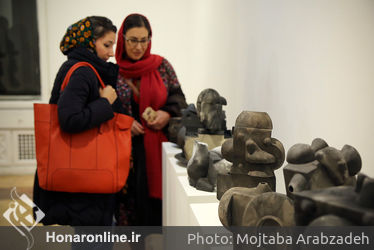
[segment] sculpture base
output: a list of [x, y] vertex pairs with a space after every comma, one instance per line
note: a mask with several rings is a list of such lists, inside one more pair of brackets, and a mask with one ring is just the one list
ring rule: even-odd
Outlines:
[[183, 150], [184, 152], [185, 157], [187, 161], [188, 162], [192, 155], [194, 142], [196, 140], [200, 142], [204, 142], [204, 143], [208, 144], [208, 150], [212, 150], [214, 148], [222, 145], [225, 139], [224, 140], [224, 135], [208, 134], [198, 134], [198, 136], [197, 137], [193, 136], [185, 136], [185, 142]]
[[217, 176], [217, 199], [220, 200], [223, 194], [228, 190], [233, 187], [242, 187], [253, 188], [258, 186], [258, 184], [264, 182], [268, 184], [271, 189], [275, 192], [276, 190], [276, 180], [275, 176], [269, 177], [262, 177], [252, 176], [240, 174], [222, 174], [218, 173]]
[[223, 134], [200, 134], [199, 132], [197, 140], [204, 143], [208, 144], [208, 150], [212, 150], [214, 148], [218, 147], [222, 145], [225, 139]]

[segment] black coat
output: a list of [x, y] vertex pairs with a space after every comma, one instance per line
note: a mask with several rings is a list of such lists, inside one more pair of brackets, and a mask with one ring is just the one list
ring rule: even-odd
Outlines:
[[[68, 53], [68, 59], [60, 68], [55, 80], [50, 101], [50, 103], [58, 105], [58, 113], [60, 125], [64, 131], [72, 133], [80, 132], [99, 125], [113, 117], [115, 112], [124, 113], [118, 98], [111, 106], [107, 99], [100, 97], [99, 92], [100, 84], [93, 70], [87, 67], [81, 67], [74, 71], [67, 86], [61, 94], [60, 89], [63, 80], [68, 70], [76, 63], [80, 61], [88, 62], [94, 66], [103, 80], [105, 84], [110, 84], [115, 89], [118, 71], [117, 65], [103, 61], [94, 54], [85, 48], [77, 48]], [[116, 194], [101, 194], [71, 193], [47, 191], [40, 188], [38, 182], [38, 177], [36, 173], [35, 177], [33, 198], [35, 204], [46, 214], [42, 222], [44, 225], [56, 224], [77, 226], [92, 225], [111, 225], [116, 205]]]

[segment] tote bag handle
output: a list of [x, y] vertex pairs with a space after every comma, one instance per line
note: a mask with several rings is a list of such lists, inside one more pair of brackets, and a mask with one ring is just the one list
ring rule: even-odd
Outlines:
[[97, 77], [99, 81], [102, 88], [105, 88], [105, 85], [97, 71], [90, 63], [86, 62], [78, 62], [71, 67], [67, 73], [61, 86], [61, 90], [62, 92], [67, 85], [69, 81], [71, 76], [73, 73], [77, 68], [86, 66], [91, 68], [93, 70]]

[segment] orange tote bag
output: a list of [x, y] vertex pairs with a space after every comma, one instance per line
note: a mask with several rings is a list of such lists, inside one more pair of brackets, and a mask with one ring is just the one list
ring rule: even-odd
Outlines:
[[[36, 147], [37, 171], [40, 187], [45, 190], [78, 193], [113, 193], [117, 192], [125, 185], [129, 172], [131, 149], [131, 129], [133, 118], [122, 114], [116, 113], [113, 119], [103, 123], [99, 126], [79, 133], [68, 133], [61, 130], [58, 119], [57, 104], [38, 104], [34, 103], [34, 110], [35, 133]], [[61, 91], [66, 87], [71, 75], [78, 67], [87, 66], [91, 68], [97, 76], [102, 87], [106, 87], [96, 70], [91, 64], [84, 62], [79, 62], [72, 67], [68, 72], [61, 87]]]

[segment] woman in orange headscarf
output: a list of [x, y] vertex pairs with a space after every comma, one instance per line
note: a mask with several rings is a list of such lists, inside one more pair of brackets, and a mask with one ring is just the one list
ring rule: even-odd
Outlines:
[[[121, 200], [119, 221], [119, 225], [162, 225], [162, 188], [161, 143], [167, 141], [166, 132], [170, 117], [181, 116], [180, 110], [187, 106], [184, 95], [172, 66], [164, 57], [150, 53], [152, 32], [148, 19], [141, 14], [130, 14], [124, 21], [119, 31], [115, 57], [119, 66], [119, 74], [117, 84], [117, 93], [127, 113], [135, 118], [132, 128], [133, 142], [133, 166]], [[146, 107], [151, 107], [156, 113], [155, 119], [148, 122], [141, 117]]]
[[[61, 129], [67, 133], [79, 133], [100, 125], [114, 117], [114, 112], [122, 112], [123, 109], [115, 91], [118, 72], [118, 68], [115, 64], [107, 62], [109, 58], [114, 56], [114, 47], [117, 29], [109, 18], [98, 16], [89, 16], [69, 26], [60, 43], [60, 50], [68, 59], [62, 64], [56, 76], [49, 103], [58, 105], [58, 118]], [[49, 191], [42, 189], [39, 185], [38, 173], [35, 177], [33, 197], [34, 203], [46, 214], [41, 222], [45, 225], [55, 224], [77, 226], [111, 226], [116, 209], [116, 194], [82, 193], [76, 193]], [[70, 68], [78, 62], [85, 62], [91, 64], [98, 73], [107, 86], [101, 89], [99, 81], [94, 71], [88, 67], [79, 67], [72, 75], [66, 88], [61, 93], [61, 86]]]

